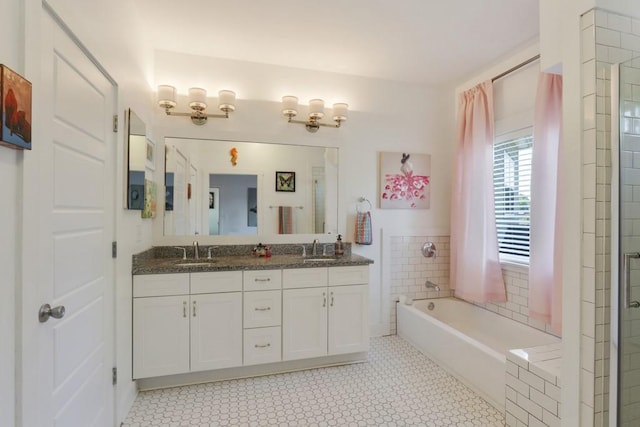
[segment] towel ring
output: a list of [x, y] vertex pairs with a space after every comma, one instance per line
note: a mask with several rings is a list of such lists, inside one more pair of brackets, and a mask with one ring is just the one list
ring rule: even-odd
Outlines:
[[[360, 212], [366, 212], [371, 210], [372, 209], [372, 205], [370, 201], [364, 197], [362, 197], [362, 196], [358, 198], [358, 203], [356, 207], [357, 211]], [[361, 210], [360, 207], [362, 203], [366, 203], [365, 202], [368, 204], [369, 208], [368, 210]]]

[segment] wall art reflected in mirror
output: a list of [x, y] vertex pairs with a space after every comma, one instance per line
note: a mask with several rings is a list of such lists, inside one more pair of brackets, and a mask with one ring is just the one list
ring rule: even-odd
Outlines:
[[[165, 138], [165, 183], [164, 236], [217, 235], [222, 236], [247, 235], [271, 236], [281, 234], [337, 234], [338, 166], [338, 148], [333, 148], [238, 141]], [[295, 191], [277, 191], [273, 184], [281, 171], [295, 173]]]

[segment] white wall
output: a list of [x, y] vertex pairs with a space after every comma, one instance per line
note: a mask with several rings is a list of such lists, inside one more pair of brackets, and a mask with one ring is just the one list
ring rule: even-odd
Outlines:
[[[167, 52], [156, 52], [154, 84], [171, 84], [182, 94], [177, 110], [184, 111], [187, 107], [184, 95], [190, 86], [200, 86], [207, 89], [211, 97], [209, 110], [215, 111], [217, 91], [230, 88], [238, 93], [237, 109], [228, 120], [213, 119], [203, 126], [195, 126], [185, 117], [167, 117], [160, 108], [156, 108], [153, 129], [160, 145], [160, 136], [212, 139], [224, 139], [339, 147], [338, 230], [349, 242], [353, 239], [357, 197], [364, 196], [373, 202], [373, 244], [369, 246], [354, 246], [353, 251], [374, 260], [371, 270], [371, 320], [374, 333], [388, 333], [388, 315], [383, 317], [383, 289], [381, 279], [385, 261], [381, 256], [381, 231], [392, 226], [404, 236], [417, 228], [449, 228], [449, 200], [453, 139], [453, 107], [452, 88], [435, 88], [374, 79]], [[377, 208], [378, 172], [378, 151], [425, 153], [432, 155], [431, 208], [426, 210], [382, 210]], [[327, 107], [336, 102], [347, 102], [350, 107], [350, 118], [340, 129], [322, 128], [315, 134], [308, 133], [302, 125], [288, 124], [281, 112], [281, 96], [290, 94], [298, 96], [301, 104], [300, 115], [304, 114], [307, 99], [323, 98]], [[162, 218], [155, 218], [154, 244], [189, 244], [193, 238], [162, 238]], [[225, 240], [217, 236], [199, 236], [200, 244], [227, 242], [259, 243], [257, 238]], [[315, 235], [287, 235], [270, 242], [311, 242]], [[327, 243], [335, 242], [335, 235], [325, 235], [320, 242]]]
[[[18, 233], [21, 208], [19, 203], [21, 162], [25, 153], [0, 146], [0, 198], [2, 205], [0, 212], [0, 279], [0, 341], [0, 400], [0, 425], [11, 426], [14, 421], [15, 383], [16, 313], [16, 295], [19, 290], [17, 274], [20, 260], [17, 255], [19, 238]], [[14, 0], [8, 4], [3, 3], [0, 15], [0, 40], [5, 40], [0, 45], [0, 54], [1, 62], [20, 74], [24, 74], [24, 59], [21, 52], [24, 48], [22, 33], [24, 19], [20, 2]]]

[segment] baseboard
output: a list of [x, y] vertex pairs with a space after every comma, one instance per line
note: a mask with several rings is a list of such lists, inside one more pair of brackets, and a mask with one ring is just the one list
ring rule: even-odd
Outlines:
[[367, 352], [362, 352], [342, 355], [290, 361], [259, 365], [230, 368], [207, 371], [141, 379], [137, 379], [138, 389], [142, 391], [163, 388], [196, 384], [219, 381], [252, 377], [282, 373], [310, 369], [365, 362], [367, 361]]

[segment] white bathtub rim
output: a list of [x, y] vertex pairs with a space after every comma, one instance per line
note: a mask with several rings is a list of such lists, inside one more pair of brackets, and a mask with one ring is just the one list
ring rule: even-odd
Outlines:
[[[407, 309], [416, 313], [421, 317], [425, 317], [429, 321], [437, 324], [438, 326], [457, 337], [469, 343], [474, 346], [478, 347], [486, 353], [501, 362], [506, 363], [506, 354], [501, 353], [481, 342], [467, 335], [446, 323], [434, 317], [427, 314], [412, 305], [407, 305], [403, 306]], [[429, 299], [415, 300], [417, 301], [432, 300], [436, 298], [430, 298]]]

